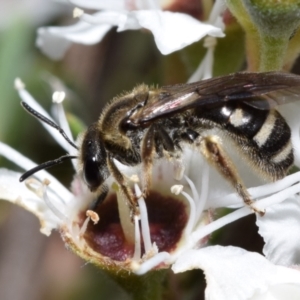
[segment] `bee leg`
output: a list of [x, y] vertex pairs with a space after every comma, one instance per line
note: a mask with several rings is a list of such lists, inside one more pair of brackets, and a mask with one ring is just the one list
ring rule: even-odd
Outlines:
[[141, 155], [143, 167], [143, 179], [142, 177], [143, 183], [143, 195], [141, 196], [147, 196], [152, 180], [152, 174], [153, 158], [155, 151], [155, 140], [156, 130], [155, 126], [152, 125], [148, 130], [145, 135], [142, 142]]
[[108, 193], [108, 189], [107, 185], [102, 185], [98, 191], [97, 189], [97, 197], [91, 204], [89, 209], [95, 211], [98, 207], [105, 199]]
[[228, 180], [236, 190], [239, 196], [242, 197], [246, 205], [250, 207], [253, 211], [261, 216], [265, 215], [265, 211], [257, 208], [254, 206], [255, 201], [253, 201], [244, 184], [240, 178], [236, 169], [233, 163], [222, 148], [219, 141], [217, 137], [213, 136], [208, 136], [201, 139], [200, 144], [200, 150], [209, 163], [215, 167], [224, 178]]
[[134, 216], [139, 214], [138, 209], [137, 200], [136, 198], [129, 187], [128, 187], [125, 176], [121, 173], [115, 164], [113, 160], [113, 158], [109, 153], [107, 160], [107, 164], [110, 172], [117, 182], [120, 188], [120, 190], [123, 195], [127, 200], [129, 202], [127, 202], [130, 208], [131, 214], [131, 220], [132, 218], [132, 221]]
[[146, 196], [151, 186], [152, 177], [152, 173], [153, 159], [156, 152], [159, 156], [163, 156], [163, 149], [169, 153], [173, 153], [175, 148], [174, 143], [167, 132], [161, 127], [153, 124], [146, 133], [142, 142], [141, 156], [143, 165], [143, 196]]

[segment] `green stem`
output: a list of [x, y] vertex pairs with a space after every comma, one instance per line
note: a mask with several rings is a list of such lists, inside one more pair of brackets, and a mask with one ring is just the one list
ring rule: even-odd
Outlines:
[[284, 62], [284, 59], [288, 44], [288, 39], [285, 37], [272, 37], [261, 32], [261, 39], [260, 58], [259, 71], [263, 72], [266, 71], [271, 71], [283, 69], [282, 68]]
[[259, 67], [261, 63], [261, 50], [259, 44], [261, 43], [253, 41], [260, 41], [260, 37], [259, 32], [253, 27], [247, 28], [249, 30], [245, 30], [246, 32], [246, 54], [248, 67], [248, 71], [254, 72], [259, 70]]
[[248, 70], [253, 72], [258, 71], [260, 63], [260, 36], [257, 27], [253, 23], [243, 3], [243, 1], [239, 0], [226, 0], [227, 4], [230, 10], [239, 22], [245, 31], [246, 35], [246, 53], [248, 66]]
[[130, 295], [132, 300], [163, 300], [163, 294], [166, 292], [164, 283], [166, 282], [167, 276], [169, 270], [160, 270], [158, 271], [150, 271], [144, 275], [140, 276], [133, 274], [126, 273], [122, 274], [115, 274], [109, 273], [117, 283]]
[[269, 1], [255, 0], [227, 0], [228, 7], [243, 27], [246, 33], [246, 43], [248, 67], [248, 71], [266, 71], [279, 70], [291, 67], [299, 52], [299, 46], [298, 39], [294, 38], [293, 46], [289, 46], [291, 43], [290, 39], [299, 27], [300, 23], [299, 14], [300, 12], [299, 1], [295, 0], [287, 1], [279, 1], [273, 0]]

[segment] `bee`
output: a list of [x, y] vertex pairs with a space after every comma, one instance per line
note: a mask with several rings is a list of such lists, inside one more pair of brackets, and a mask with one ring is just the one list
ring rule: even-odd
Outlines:
[[[142, 84], [136, 87], [132, 91], [114, 99], [106, 105], [98, 121], [89, 126], [82, 138], [79, 147], [70, 140], [59, 126], [37, 112], [23, 102], [23, 107], [37, 118], [57, 129], [70, 144], [78, 150], [78, 156], [66, 155], [59, 158], [42, 164], [24, 173], [20, 179], [21, 182], [38, 171], [74, 158], [79, 159], [79, 172], [88, 187], [97, 197], [97, 206], [104, 200], [108, 190], [104, 183], [111, 174], [119, 186], [134, 214], [137, 206], [137, 200], [130, 188], [126, 178], [117, 167], [115, 160], [129, 166], [142, 165], [143, 195], [146, 196], [151, 186], [152, 167], [155, 160], [165, 157], [179, 159], [184, 146], [190, 146], [199, 151], [208, 162], [230, 183], [237, 193], [252, 210], [263, 216], [264, 212], [256, 208], [230, 156], [224, 149], [223, 145], [229, 140], [237, 147], [239, 153], [260, 176], [274, 181], [284, 177], [294, 162], [293, 147], [291, 141], [291, 131], [286, 121], [275, 108], [280, 105], [286, 104], [298, 100], [300, 91], [300, 76], [281, 72], [268, 72], [266, 73], [238, 73], [187, 84], [180, 84], [154, 88]], [[218, 129], [217, 133], [212, 133], [214, 129]]]

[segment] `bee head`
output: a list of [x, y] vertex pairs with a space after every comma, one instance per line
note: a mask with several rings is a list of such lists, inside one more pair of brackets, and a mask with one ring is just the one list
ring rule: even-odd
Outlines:
[[109, 175], [109, 171], [107, 165], [107, 154], [105, 149], [97, 127], [97, 123], [93, 123], [88, 129], [85, 134], [82, 142], [80, 158], [83, 166], [82, 169], [83, 178], [85, 182], [91, 191], [95, 191], [99, 187], [101, 186], [103, 182], [107, 179]]

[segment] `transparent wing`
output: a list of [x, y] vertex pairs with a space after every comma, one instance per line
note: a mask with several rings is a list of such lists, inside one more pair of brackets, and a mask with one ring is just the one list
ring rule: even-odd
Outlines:
[[205, 80], [189, 84], [184, 84], [168, 86], [163, 87], [159, 90], [158, 97], [149, 100], [146, 105], [130, 118], [132, 123], [139, 124], [176, 113], [201, 106], [209, 108], [210, 106], [221, 105], [230, 101], [242, 101], [258, 109], [263, 110], [269, 109], [284, 104], [296, 101], [300, 98], [300, 76], [292, 74], [279, 72], [268, 72], [266, 73], [237, 73], [229, 75]]

